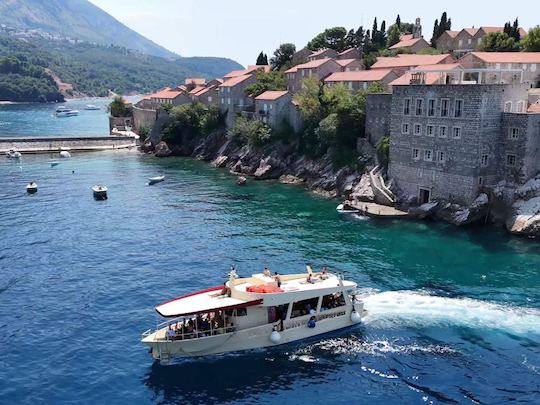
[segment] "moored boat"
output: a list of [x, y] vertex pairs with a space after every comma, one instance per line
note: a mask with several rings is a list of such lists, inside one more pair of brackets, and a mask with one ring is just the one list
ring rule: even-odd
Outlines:
[[67, 150], [61, 150], [59, 154], [61, 158], [66, 159], [72, 158], [71, 157], [71, 153]]
[[148, 179], [149, 181], [149, 185], [152, 185], [161, 182], [165, 180], [165, 176], [163, 175], [160, 176], [152, 177]]
[[84, 109], [90, 111], [101, 110], [101, 108], [95, 105], [91, 104], [87, 105], [86, 105]]
[[13, 149], [11, 149], [5, 153], [7, 158], [16, 159], [20, 159], [22, 155], [21, 153]]
[[96, 185], [92, 187], [93, 193], [94, 198], [97, 200], [107, 200], [108, 198], [108, 190], [106, 186], [102, 185]]
[[157, 313], [168, 320], [157, 326], [156, 330], [148, 330], [142, 334], [142, 342], [149, 347], [152, 357], [157, 360], [165, 360], [171, 357], [184, 357], [201, 356], [275, 346], [312, 337], [358, 324], [363, 316], [363, 303], [355, 298], [354, 292], [357, 286], [355, 282], [343, 280], [340, 276], [323, 271], [315, 274], [308, 265], [308, 273], [284, 275], [255, 274], [247, 278], [237, 278], [235, 270], [231, 271], [228, 282], [220, 286], [185, 295], [158, 305], [155, 309]]
[[339, 204], [336, 208], [337, 212], [340, 213], [358, 213], [360, 212], [358, 209], [351, 206], [345, 203], [341, 204]]
[[80, 111], [71, 109], [65, 106], [59, 106], [55, 111], [55, 115], [58, 117], [67, 117], [76, 116], [80, 113], [78, 112]]
[[38, 185], [34, 182], [30, 182], [26, 187], [27, 193], [32, 194], [36, 193], [38, 190]]

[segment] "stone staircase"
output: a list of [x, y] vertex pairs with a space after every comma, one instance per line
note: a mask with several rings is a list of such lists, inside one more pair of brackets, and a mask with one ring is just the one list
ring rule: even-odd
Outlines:
[[396, 197], [386, 185], [383, 177], [381, 173], [383, 169], [379, 166], [376, 166], [369, 174], [370, 181], [375, 197], [375, 201], [379, 204], [389, 206], [394, 206], [397, 201]]

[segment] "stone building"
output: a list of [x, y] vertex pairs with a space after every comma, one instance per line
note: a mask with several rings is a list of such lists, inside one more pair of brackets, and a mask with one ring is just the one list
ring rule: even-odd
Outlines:
[[[504, 113], [507, 103], [517, 104], [527, 99], [527, 84], [518, 82], [507, 84], [472, 84], [468, 81], [457, 82], [453, 79], [450, 84], [413, 84], [393, 87], [392, 99], [390, 109], [390, 161], [388, 173], [404, 196], [422, 203], [437, 199], [466, 204], [471, 204], [480, 192], [496, 185], [499, 181], [512, 177], [520, 181], [540, 169], [531, 156], [537, 154], [538, 130], [538, 118], [530, 114]], [[511, 174], [523, 166], [528, 168], [520, 175]]]
[[329, 58], [332, 59], [337, 59], [338, 57], [338, 52], [332, 49], [328, 49], [327, 48], [316, 51], [312, 53], [308, 57], [308, 61], [314, 61], [316, 60]]
[[400, 41], [389, 48], [389, 49], [394, 51], [403, 50], [415, 54], [425, 49], [430, 48], [430, 44], [423, 38], [422, 33], [422, 27], [420, 22], [420, 18], [417, 18], [414, 25], [413, 29], [413, 33], [409, 35], [403, 35], [400, 39]]
[[362, 57], [362, 53], [360, 49], [358, 48], [350, 48], [338, 54], [337, 58], [338, 60], [353, 59], [361, 59]]
[[254, 116], [261, 121], [267, 124], [274, 129], [279, 129], [283, 126], [284, 120], [290, 125], [289, 110], [291, 108], [292, 96], [288, 91], [266, 91], [255, 98], [255, 112]]
[[390, 136], [390, 121], [389, 112], [391, 109], [392, 97], [392, 93], [372, 93], [367, 95], [366, 102], [366, 114], [365, 135], [367, 140], [372, 146], [376, 147], [384, 136]]
[[329, 75], [324, 81], [325, 85], [332, 86], [339, 83], [345, 85], [350, 90], [366, 90], [371, 83], [380, 82], [386, 85], [399, 77], [392, 69], [379, 69], [377, 70], [354, 71], [344, 72], [336, 72]]
[[359, 59], [339, 59], [335, 61], [341, 66], [343, 72], [359, 71], [364, 70], [365, 70], [365, 67], [363, 61]]
[[372, 65], [371, 70], [382, 69], [392, 69], [400, 76], [404, 74], [409, 70], [422, 66], [453, 63], [456, 62], [451, 55], [426, 55], [404, 54], [400, 54], [394, 57], [378, 57], [376, 63]]
[[234, 122], [236, 115], [243, 112], [253, 112], [254, 108], [254, 100], [246, 95], [246, 88], [250, 85], [256, 82], [256, 76], [252, 74], [237, 76], [225, 81], [220, 85], [218, 86], [219, 92], [219, 107], [222, 113], [226, 114], [226, 122], [228, 126], [232, 126]]
[[193, 98], [194, 101], [199, 102], [205, 105], [209, 106], [213, 105], [214, 106], [218, 106], [218, 98], [219, 94], [217, 85], [205, 87], [194, 95]]
[[[504, 27], [484, 27], [476, 28], [465, 28], [460, 31], [445, 31], [436, 42], [436, 46], [438, 50], [444, 53], [449, 52], [453, 53], [457, 58], [466, 54], [466, 53], [475, 51], [480, 48], [483, 38], [490, 33], [504, 32]], [[528, 33], [520, 26], [519, 31], [521, 38], [525, 37]]]
[[341, 71], [342, 69], [341, 65], [334, 59], [325, 58], [327, 59], [320, 59], [311, 61], [304, 64], [298, 65], [286, 71], [288, 83], [288, 91], [294, 94], [302, 88], [302, 79], [309, 77], [314, 77], [318, 80], [322, 80], [332, 73]]

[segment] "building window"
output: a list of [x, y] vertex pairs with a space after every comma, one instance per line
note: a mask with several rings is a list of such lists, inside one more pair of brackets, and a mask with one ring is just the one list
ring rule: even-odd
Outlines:
[[446, 138], [447, 134], [447, 126], [440, 126], [439, 129], [439, 137], [444, 138]]
[[441, 102], [441, 117], [447, 117], [449, 112], [449, 106], [450, 100], [448, 99], [442, 99]]
[[504, 112], [511, 112], [512, 108], [512, 103], [511, 101], [507, 101], [506, 103], [505, 101], [504, 108]]
[[420, 156], [419, 151], [420, 153], [419, 149], [415, 148], [413, 148], [412, 151], [412, 159], [415, 160], [419, 160]]
[[423, 99], [417, 99], [416, 101], [416, 105], [415, 112], [416, 116], [421, 116], [423, 112]]
[[515, 166], [516, 162], [516, 155], [512, 154], [507, 154], [506, 158], [506, 162], [507, 166]]
[[460, 99], [456, 100], [455, 101], [454, 116], [457, 118], [459, 118], [463, 116], [463, 100], [458, 100]]
[[478, 180], [478, 183], [481, 187], [484, 183], [484, 179], [481, 175]]
[[421, 128], [422, 128], [421, 124], [414, 124], [414, 135], [419, 135], [417, 136], [421, 135]]
[[530, 69], [531, 72], [535, 72], [536, 70], [537, 65], [535, 64], [531, 64]]
[[227, 92], [230, 93], [231, 89], [230, 87], [227, 87]]
[[487, 154], [483, 154], [481, 157], [481, 166], [485, 167], [488, 166], [488, 156]]
[[227, 104], [230, 105], [231, 103], [231, 98], [228, 98], [227, 100]]
[[433, 155], [432, 150], [424, 150], [424, 160], [427, 161], [432, 161], [432, 159]]
[[224, 104], [225, 102], [225, 101], [222, 97], [221, 99], [221, 104]]
[[525, 102], [523, 101], [519, 101], [517, 104], [516, 112], [521, 113], [525, 112], [524, 109], [525, 111], [524, 105], [525, 107]]
[[509, 139], [517, 139], [519, 135], [519, 128], [510, 128], [509, 135]]
[[407, 123], [403, 123], [402, 126], [402, 134], [409, 134], [409, 124]]
[[426, 128], [426, 135], [429, 136], [434, 136], [434, 126], [432, 125], [427, 125]]
[[208, 102], [211, 103], [212, 101], [212, 96], [208, 96]]
[[461, 127], [454, 127], [453, 130], [453, 134], [452, 134], [454, 139], [460, 139], [461, 137]]
[[445, 152], [441, 151], [438, 151], [437, 154], [437, 161], [441, 163], [444, 163], [445, 161]]
[[428, 116], [432, 117], [435, 116], [435, 108], [436, 100], [432, 99], [428, 100]]
[[410, 115], [410, 108], [411, 100], [409, 99], [404, 99], [404, 103], [403, 114], [406, 115]]

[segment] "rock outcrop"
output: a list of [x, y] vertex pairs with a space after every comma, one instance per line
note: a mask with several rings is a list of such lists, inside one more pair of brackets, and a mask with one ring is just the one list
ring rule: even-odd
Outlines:
[[172, 152], [166, 142], [162, 141], [155, 146], [155, 156], [158, 157], [167, 157], [172, 155]]

